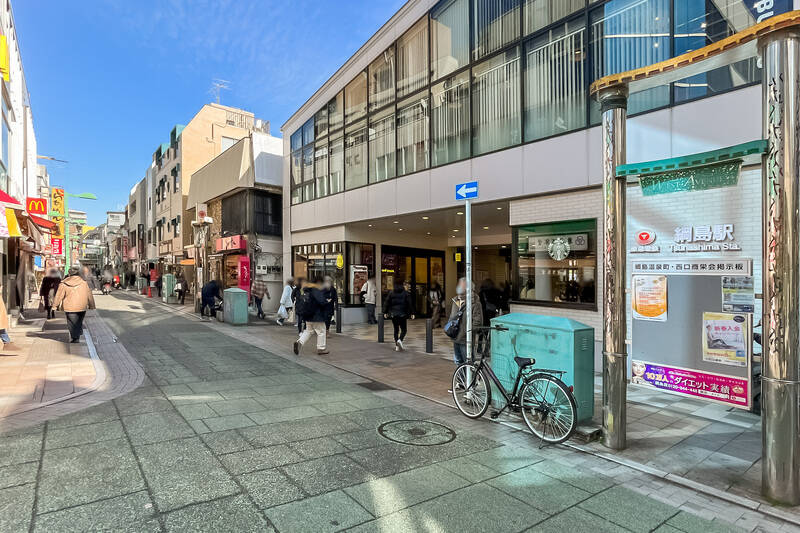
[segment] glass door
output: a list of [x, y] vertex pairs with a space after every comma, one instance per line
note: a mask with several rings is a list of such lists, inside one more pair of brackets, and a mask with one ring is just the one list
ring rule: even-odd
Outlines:
[[429, 269], [427, 257], [415, 257], [415, 268], [413, 292], [412, 295], [415, 299], [415, 310], [418, 317], [428, 317], [430, 313], [428, 297], [429, 285]]

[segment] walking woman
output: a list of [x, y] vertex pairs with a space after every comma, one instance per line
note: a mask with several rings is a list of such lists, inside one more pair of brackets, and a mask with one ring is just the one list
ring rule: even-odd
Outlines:
[[60, 283], [53, 302], [53, 307], [57, 307], [61, 306], [65, 313], [72, 343], [77, 343], [83, 331], [82, 325], [87, 309], [95, 309], [95, 304], [92, 292], [85, 280], [80, 275], [79, 268], [73, 267], [68, 270], [68, 276]]
[[385, 318], [391, 318], [394, 330], [395, 351], [400, 351], [404, 350], [403, 341], [407, 332], [407, 324], [408, 318], [414, 319], [413, 301], [411, 295], [405, 288], [402, 282], [396, 282], [393, 290], [387, 295], [383, 306]]
[[286, 319], [292, 322], [293, 318], [294, 308], [293, 290], [294, 282], [293, 278], [289, 278], [284, 286], [280, 301], [280, 306], [278, 312], [279, 317], [277, 320], [278, 325], [283, 326]]
[[56, 269], [50, 269], [47, 275], [42, 281], [39, 293], [43, 301], [43, 304], [47, 314], [46, 319], [55, 318], [55, 311], [53, 308], [53, 302], [57, 291], [61, 281], [60, 272]]

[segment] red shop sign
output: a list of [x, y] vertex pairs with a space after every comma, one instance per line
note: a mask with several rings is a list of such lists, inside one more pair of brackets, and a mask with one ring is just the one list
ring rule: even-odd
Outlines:
[[216, 252], [229, 251], [234, 251], [245, 250], [247, 245], [245, 237], [242, 235], [234, 235], [236, 236], [223, 237], [216, 240]]

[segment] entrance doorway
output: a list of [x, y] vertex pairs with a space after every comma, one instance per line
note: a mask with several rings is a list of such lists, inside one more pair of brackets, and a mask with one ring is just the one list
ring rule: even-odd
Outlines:
[[383, 246], [381, 261], [381, 292], [383, 301], [389, 292], [393, 289], [395, 282], [406, 283], [414, 301], [416, 316], [426, 318], [431, 316], [431, 306], [428, 294], [433, 283], [438, 282], [441, 287], [445, 287], [444, 266], [444, 252], [440, 251], [387, 246]]

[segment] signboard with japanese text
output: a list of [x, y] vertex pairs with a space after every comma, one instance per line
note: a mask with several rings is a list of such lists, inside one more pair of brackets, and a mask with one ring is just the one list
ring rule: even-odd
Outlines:
[[64, 242], [63, 238], [56, 237], [52, 237], [51, 240], [52, 254], [55, 256], [61, 256], [64, 252], [63, 244]]
[[53, 235], [60, 236], [65, 236], [65, 216], [64, 193], [64, 189], [52, 187], [50, 191], [50, 197], [51, 219], [56, 225], [53, 231]]
[[725, 312], [736, 312], [751, 313], [755, 312], [755, 305], [754, 282], [753, 277], [749, 276], [722, 276], [722, 310]]
[[731, 376], [657, 364], [634, 360], [631, 366], [632, 375], [630, 383], [650, 386], [667, 391], [704, 399], [745, 409], [750, 408], [750, 384], [748, 379]]
[[747, 350], [745, 342], [745, 333], [748, 329], [746, 325], [748, 316], [728, 313], [704, 312], [703, 317], [703, 337], [702, 341], [704, 361], [712, 362], [732, 366], [743, 367], [747, 366]]
[[125, 223], [125, 213], [107, 212], [107, 227], [122, 227]]
[[238, 255], [238, 288], [248, 292], [250, 292], [251, 275], [250, 258], [246, 255]]
[[663, 275], [636, 275], [632, 277], [632, 300], [633, 318], [639, 320], [645, 320], [663, 322], [667, 320], [668, 301], [667, 298], [667, 278]]
[[645, 261], [636, 258], [632, 263], [632, 273], [678, 274], [687, 275], [735, 275], [748, 276], [752, 274], [752, 259], [663, 259], [659, 260], [650, 258]]

